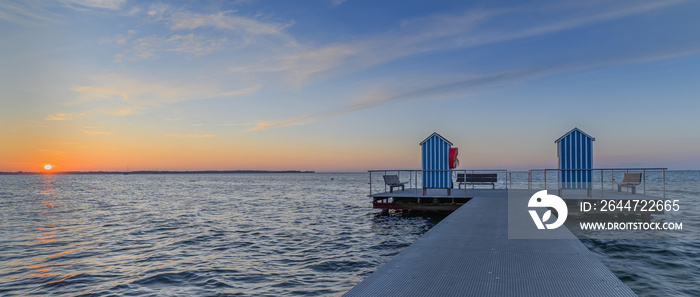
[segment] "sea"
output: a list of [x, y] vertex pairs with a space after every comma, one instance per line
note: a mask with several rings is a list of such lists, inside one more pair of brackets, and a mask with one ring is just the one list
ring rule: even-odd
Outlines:
[[[438, 223], [442, 217], [420, 214], [402, 214], [382, 215], [371, 207], [367, 173], [235, 173], [228, 174], [89, 174], [0, 175], [0, 296], [339, 296], [350, 289]], [[670, 238], [656, 239], [583, 239], [583, 243], [600, 258], [602, 262], [639, 296], [700, 296], [700, 171], [668, 171], [666, 175], [666, 196], [682, 202], [680, 211], [663, 216], [683, 223], [683, 230]]]

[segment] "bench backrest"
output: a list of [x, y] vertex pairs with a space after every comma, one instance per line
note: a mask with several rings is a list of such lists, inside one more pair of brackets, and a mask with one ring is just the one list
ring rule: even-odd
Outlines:
[[470, 183], [485, 183], [483, 182], [493, 183], [497, 182], [497, 174], [470, 174], [458, 173], [457, 176], [457, 182]]
[[623, 179], [623, 183], [634, 184], [640, 184], [641, 182], [642, 173], [625, 173]]
[[401, 184], [398, 175], [384, 175], [383, 177], [386, 184], [389, 185]]

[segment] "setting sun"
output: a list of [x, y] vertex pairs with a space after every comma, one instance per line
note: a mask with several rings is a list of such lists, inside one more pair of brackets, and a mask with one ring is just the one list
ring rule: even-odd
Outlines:
[[44, 166], [44, 169], [47, 170], [51, 170], [52, 168], [53, 167], [49, 164], [48, 164]]

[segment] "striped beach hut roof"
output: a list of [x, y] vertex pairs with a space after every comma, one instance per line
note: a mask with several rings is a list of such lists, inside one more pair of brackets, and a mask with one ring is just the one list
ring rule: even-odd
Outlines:
[[434, 136], [436, 136], [448, 143], [451, 146], [454, 144], [450, 142], [450, 141], [443, 137], [439, 134], [437, 132], [433, 132], [433, 133], [421, 142], [420, 143], [419, 145], [422, 145], [427, 141]]
[[593, 141], [595, 141], [595, 138], [587, 134], [578, 128], [576, 127], [570, 131], [565, 134], [556, 140], [555, 139], [555, 143], [559, 143], [561, 140], [569, 135], [574, 132], [577, 131], [580, 133]]

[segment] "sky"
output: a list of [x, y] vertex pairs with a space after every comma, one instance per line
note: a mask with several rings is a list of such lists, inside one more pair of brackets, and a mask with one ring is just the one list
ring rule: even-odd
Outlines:
[[0, 1], [0, 171], [41, 171], [46, 163], [58, 171], [189, 170], [234, 170], [238, 169], [348, 171], [420, 168], [420, 141], [436, 131], [459, 148], [460, 168], [503, 169], [557, 168], [555, 140], [576, 126], [595, 138], [593, 167], [666, 167], [672, 169], [700, 169], [700, 29], [700, 2], [675, 0], [635, 1], [374, 1], [344, 0], [290, 1], [190, 1], [64, 0], [56, 1]]

